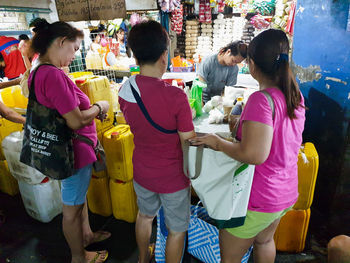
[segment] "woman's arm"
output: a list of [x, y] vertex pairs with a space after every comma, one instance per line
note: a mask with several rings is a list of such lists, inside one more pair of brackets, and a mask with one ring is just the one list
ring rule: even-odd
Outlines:
[[9, 108], [2, 103], [0, 101], [0, 115], [4, 118], [8, 120], [13, 122], [18, 123], [24, 124], [26, 120], [25, 118], [13, 110]]
[[184, 143], [185, 141], [190, 139], [196, 137], [196, 132], [195, 134], [194, 130], [193, 130], [189, 132], [179, 132], [178, 130], [178, 132], [180, 139], [182, 145], [184, 145]]
[[81, 110], [77, 107], [73, 110], [63, 115], [63, 117], [67, 122], [68, 127], [69, 127], [74, 130], [77, 130], [86, 126], [92, 122], [93, 120], [101, 114], [105, 116], [108, 111], [109, 107], [109, 105], [107, 101], [100, 101], [95, 104], [97, 104], [101, 106], [99, 107], [94, 104], [87, 110], [79, 111]]
[[19, 78], [5, 82], [0, 82], [0, 89], [1, 89], [12, 86], [17, 85], [19, 85], [21, 80], [21, 78]]
[[221, 151], [225, 153], [236, 160], [246, 163], [258, 165], [266, 161], [269, 155], [271, 147], [273, 134], [273, 128], [265, 124], [259, 122], [249, 121], [244, 121], [242, 128], [242, 138], [241, 142], [236, 143], [225, 140], [216, 135], [212, 134], [201, 137], [198, 137], [190, 141], [195, 145], [199, 145], [204, 144], [215, 150]]

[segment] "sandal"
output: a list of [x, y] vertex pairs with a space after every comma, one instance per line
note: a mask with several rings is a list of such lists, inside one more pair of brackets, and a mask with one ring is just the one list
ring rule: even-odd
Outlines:
[[[151, 263], [155, 255], [155, 243], [151, 243], [153, 244], [150, 244], [148, 248], [149, 250], [149, 263]], [[137, 262], [139, 263], [139, 261]]]
[[[96, 263], [96, 262], [99, 258], [101, 254], [101, 252], [99, 251], [97, 251], [95, 257], [88, 263]], [[102, 262], [105, 262], [108, 257], [108, 251], [106, 251], [106, 256], [105, 256], [103, 260], [102, 258]]]
[[153, 244], [150, 244], [148, 248], [149, 248], [149, 252], [150, 258], [149, 256], [149, 261], [150, 263], [153, 259], [155, 255], [155, 243], [151, 243]]

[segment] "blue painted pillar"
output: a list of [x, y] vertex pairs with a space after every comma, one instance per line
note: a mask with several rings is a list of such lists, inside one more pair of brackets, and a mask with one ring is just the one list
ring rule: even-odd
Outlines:
[[341, 233], [350, 234], [350, 92], [350, 32], [346, 30], [349, 17], [349, 0], [298, 0], [294, 31], [293, 60], [298, 81], [306, 101], [307, 110], [305, 130], [303, 135], [304, 142], [309, 141], [314, 143], [319, 154], [320, 160], [319, 172], [315, 192], [312, 210], [310, 230], [317, 234], [321, 234], [328, 238]]

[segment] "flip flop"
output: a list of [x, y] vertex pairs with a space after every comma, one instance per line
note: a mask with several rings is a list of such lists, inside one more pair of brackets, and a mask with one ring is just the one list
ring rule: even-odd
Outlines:
[[99, 230], [99, 231], [94, 232], [94, 238], [87, 244], [84, 246], [86, 247], [92, 244], [104, 241], [111, 237], [111, 233], [106, 231]]
[[153, 262], [152, 261], [155, 255], [155, 243], [151, 243], [153, 244], [150, 244], [148, 248], [149, 248], [149, 252], [150, 256], [149, 258], [149, 262]]
[[[151, 263], [155, 255], [155, 243], [151, 243], [153, 244], [150, 244], [148, 248], [149, 250], [149, 263]], [[139, 263], [139, 261], [137, 262]]]
[[[88, 263], [96, 263], [96, 262], [99, 258], [101, 254], [101, 252], [99, 251], [97, 251], [95, 257]], [[108, 257], [108, 251], [106, 251], [106, 255], [104, 259], [102, 259], [102, 262], [105, 262]]]

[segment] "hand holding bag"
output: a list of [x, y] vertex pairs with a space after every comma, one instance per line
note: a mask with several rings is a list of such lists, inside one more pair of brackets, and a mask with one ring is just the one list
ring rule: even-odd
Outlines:
[[219, 229], [224, 228], [240, 226], [244, 224], [248, 204], [255, 166], [242, 163], [231, 158], [224, 153], [200, 146], [191, 146], [187, 141], [183, 148], [184, 162], [184, 172], [191, 180], [191, 184], [204, 206], [207, 210], [210, 217], [215, 220], [216, 224]]

